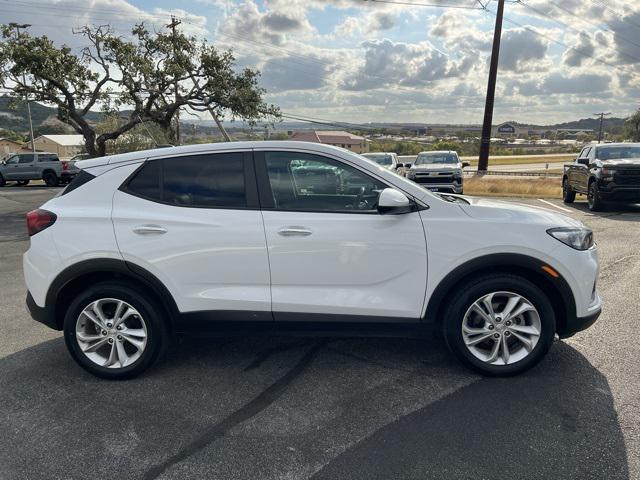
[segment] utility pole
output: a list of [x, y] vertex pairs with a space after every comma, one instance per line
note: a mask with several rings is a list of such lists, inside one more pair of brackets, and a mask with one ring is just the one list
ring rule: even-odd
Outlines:
[[600, 117], [599, 127], [598, 142], [599, 143], [601, 143], [603, 134], [603, 121], [605, 116], [607, 116], [611, 115], [611, 112], [606, 113], [602, 112], [601, 113], [597, 113], [593, 115], [599, 117]]
[[[36, 152], [34, 140], [34, 136], [30, 103], [28, 96], [26, 98], [29, 124], [30, 132], [30, 136], [32, 151], [34, 153]], [[20, 33], [20, 29], [25, 29], [30, 27], [30, 24], [18, 24], [13, 22], [8, 25], [16, 29], [17, 36], [19, 37]], [[27, 85], [26, 84], [26, 79], [24, 71], [22, 74], [23, 84]]]
[[[165, 26], [171, 29], [172, 33], [173, 41], [174, 58], [175, 56], [175, 47], [176, 27], [181, 24], [181, 21], [176, 19], [174, 16], [171, 16], [171, 23]], [[180, 129], [179, 110], [179, 106], [176, 112], [176, 144], [180, 146]], [[175, 94], [175, 98], [176, 104], [178, 101], [179, 94], [178, 89], [178, 84], [177, 79], [174, 84]]]
[[496, 82], [498, 66], [503, 16], [505, 0], [498, 0], [492, 50], [487, 92], [481, 141], [478, 168], [478, 172], [483, 172], [487, 170], [488, 166], [489, 153], [491, 140], [492, 121], [493, 115]]

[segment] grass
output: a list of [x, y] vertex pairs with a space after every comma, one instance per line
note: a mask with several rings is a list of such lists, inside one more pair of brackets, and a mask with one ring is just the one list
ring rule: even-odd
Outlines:
[[[573, 154], [567, 154], [566, 156], [558, 157], [529, 157], [507, 158], [500, 158], [499, 156], [489, 157], [489, 170], [493, 164], [493, 166], [498, 165], [516, 165], [520, 164], [543, 163], [555, 164], [560, 163], [566, 163], [575, 159], [577, 155]], [[477, 166], [478, 160], [470, 160], [471, 166]]]
[[561, 198], [561, 186], [559, 178], [498, 178], [487, 176], [482, 177], [467, 177], [464, 181], [464, 193], [468, 195], [489, 196], [524, 197], [547, 198]]

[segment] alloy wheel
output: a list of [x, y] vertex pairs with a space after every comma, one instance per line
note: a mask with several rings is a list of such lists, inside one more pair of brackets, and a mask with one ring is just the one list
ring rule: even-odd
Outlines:
[[507, 365], [515, 363], [524, 359], [533, 351], [541, 336], [541, 322], [539, 313], [533, 304], [523, 296], [512, 292], [500, 291], [487, 294], [478, 299], [469, 307], [464, 316], [462, 324], [462, 333], [464, 344], [471, 354], [483, 362], [493, 365]]
[[75, 335], [79, 348], [87, 358], [97, 365], [112, 369], [123, 368], [133, 364], [141, 357], [147, 345], [148, 332], [146, 323], [141, 314], [132, 306], [125, 301], [113, 298], [103, 298], [92, 302], [84, 308], [78, 317], [76, 323]]

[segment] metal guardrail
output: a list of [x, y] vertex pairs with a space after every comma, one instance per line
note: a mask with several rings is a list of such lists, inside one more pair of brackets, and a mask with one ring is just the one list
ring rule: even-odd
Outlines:
[[[563, 173], [559, 172], [548, 172], [544, 173], [536, 172], [530, 172], [524, 171], [518, 172], [496, 171], [485, 171], [479, 175], [488, 175], [511, 176], [522, 176], [545, 177], [561, 177]], [[479, 173], [476, 171], [465, 171], [464, 174], [466, 176], [474, 176]]]

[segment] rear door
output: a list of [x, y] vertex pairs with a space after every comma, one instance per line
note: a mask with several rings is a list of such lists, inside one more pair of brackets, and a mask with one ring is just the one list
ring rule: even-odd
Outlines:
[[192, 317], [201, 320], [272, 320], [268, 260], [262, 217], [259, 207], [251, 152], [230, 151], [214, 153], [172, 157], [147, 161], [114, 195], [112, 216], [118, 244], [124, 259], [144, 268], [161, 280], [172, 294], [181, 312], [198, 314]]
[[418, 211], [399, 215], [380, 215], [377, 210], [378, 195], [388, 185], [368, 173], [338, 159], [314, 154], [290, 151], [256, 151], [256, 167], [270, 260], [274, 319], [278, 321], [419, 321], [423, 305], [427, 276], [426, 240]]
[[14, 177], [15, 180], [27, 180], [35, 178], [35, 173], [36, 165], [35, 167], [36, 154], [19, 154], [19, 159], [17, 168], [14, 169], [15, 176]]

